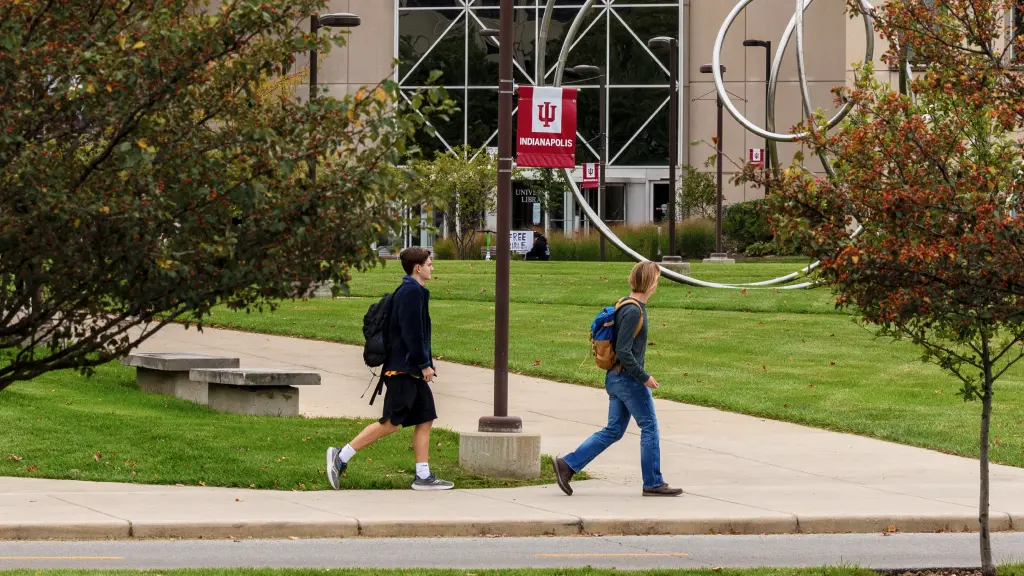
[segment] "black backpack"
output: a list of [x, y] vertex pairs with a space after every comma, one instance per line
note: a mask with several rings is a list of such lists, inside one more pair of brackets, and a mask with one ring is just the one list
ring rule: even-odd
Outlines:
[[[365, 341], [363, 353], [364, 363], [370, 368], [382, 367], [386, 360], [389, 351], [388, 330], [392, 309], [393, 293], [387, 293], [376, 303], [370, 306], [363, 320], [363, 333]], [[370, 399], [370, 405], [372, 405], [376, 396], [383, 391], [384, 375], [382, 370], [375, 389]]]
[[391, 313], [393, 294], [389, 293], [383, 296], [380, 301], [370, 306], [363, 319], [363, 333], [365, 341], [363, 353], [364, 363], [370, 368], [382, 366], [386, 360], [388, 352], [387, 334]]

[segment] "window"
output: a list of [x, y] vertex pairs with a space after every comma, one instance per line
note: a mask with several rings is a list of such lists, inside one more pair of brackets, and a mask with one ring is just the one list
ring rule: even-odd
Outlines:
[[[611, 166], [667, 166], [668, 55], [651, 53], [645, 42], [658, 35], [678, 36], [680, 0], [630, 0], [626, 2], [596, 3], [589, 11], [575, 39], [567, 66], [586, 64], [606, 67], [608, 78], [609, 161]], [[445, 151], [465, 143], [474, 147], [495, 146], [498, 118], [498, 51], [496, 40], [486, 40], [478, 35], [483, 28], [498, 28], [498, 0], [395, 0], [398, 16], [399, 85], [409, 92], [423, 85], [433, 69], [443, 72], [439, 81], [463, 110], [436, 128], [439, 136], [419, 143], [426, 153]], [[581, 8], [582, 0], [556, 0], [545, 48], [545, 70], [539, 70], [536, 44], [547, 0], [514, 0], [514, 81], [521, 85], [536, 85], [541, 74], [551, 83], [566, 33]], [[577, 163], [598, 161], [599, 99], [597, 81], [579, 85]]]

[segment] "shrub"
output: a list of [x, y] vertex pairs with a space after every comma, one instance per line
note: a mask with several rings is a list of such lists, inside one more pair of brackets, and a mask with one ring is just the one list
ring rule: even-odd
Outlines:
[[758, 257], [775, 254], [777, 253], [776, 246], [771, 242], [765, 242], [759, 241], [749, 244], [746, 248], [744, 252], [745, 255], [751, 257]]
[[727, 207], [723, 216], [723, 234], [737, 251], [745, 251], [746, 247], [757, 242], [770, 242], [773, 236], [765, 214], [763, 200], [755, 200], [733, 204]]
[[[600, 261], [600, 236], [595, 230], [589, 234], [579, 234], [568, 236], [555, 232], [548, 237], [552, 261]], [[613, 231], [628, 246], [647, 259], [658, 261], [661, 255], [669, 254], [667, 227], [663, 225], [660, 236], [656, 225], [634, 227], [626, 226], [613, 227]], [[692, 219], [679, 224], [677, 231], [677, 244], [682, 255], [688, 258], [703, 258], [710, 254], [714, 247], [715, 242], [713, 221], [705, 219]], [[606, 261], [631, 262], [631, 258], [608, 242], [606, 250]]]
[[678, 253], [685, 258], [694, 259], [702, 259], [708, 257], [714, 251], [716, 242], [714, 221], [702, 218], [696, 218], [682, 222], [676, 230]]
[[433, 258], [439, 260], [456, 260], [457, 252], [455, 244], [452, 240], [444, 238], [439, 238], [434, 241], [433, 250], [434, 254]]

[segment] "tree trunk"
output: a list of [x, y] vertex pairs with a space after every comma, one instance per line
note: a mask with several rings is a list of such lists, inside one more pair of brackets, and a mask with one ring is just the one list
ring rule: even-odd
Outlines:
[[989, 449], [990, 444], [989, 439], [993, 391], [991, 355], [987, 336], [982, 336], [982, 360], [984, 368], [984, 375], [980, 443], [980, 497], [979, 510], [980, 532], [980, 547], [983, 576], [996, 576], [996, 569], [993, 563], [989, 520], [990, 504]]

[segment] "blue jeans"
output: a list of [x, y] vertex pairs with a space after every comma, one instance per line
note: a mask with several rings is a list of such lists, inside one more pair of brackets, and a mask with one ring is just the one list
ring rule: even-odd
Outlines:
[[564, 456], [564, 460], [574, 472], [579, 472], [606, 449], [624, 436], [631, 416], [635, 419], [641, 430], [641, 465], [644, 488], [657, 488], [665, 483], [660, 471], [660, 451], [659, 428], [654, 406], [652, 391], [624, 372], [609, 371], [606, 376], [605, 385], [609, 398], [608, 426], [591, 436], [573, 452]]

